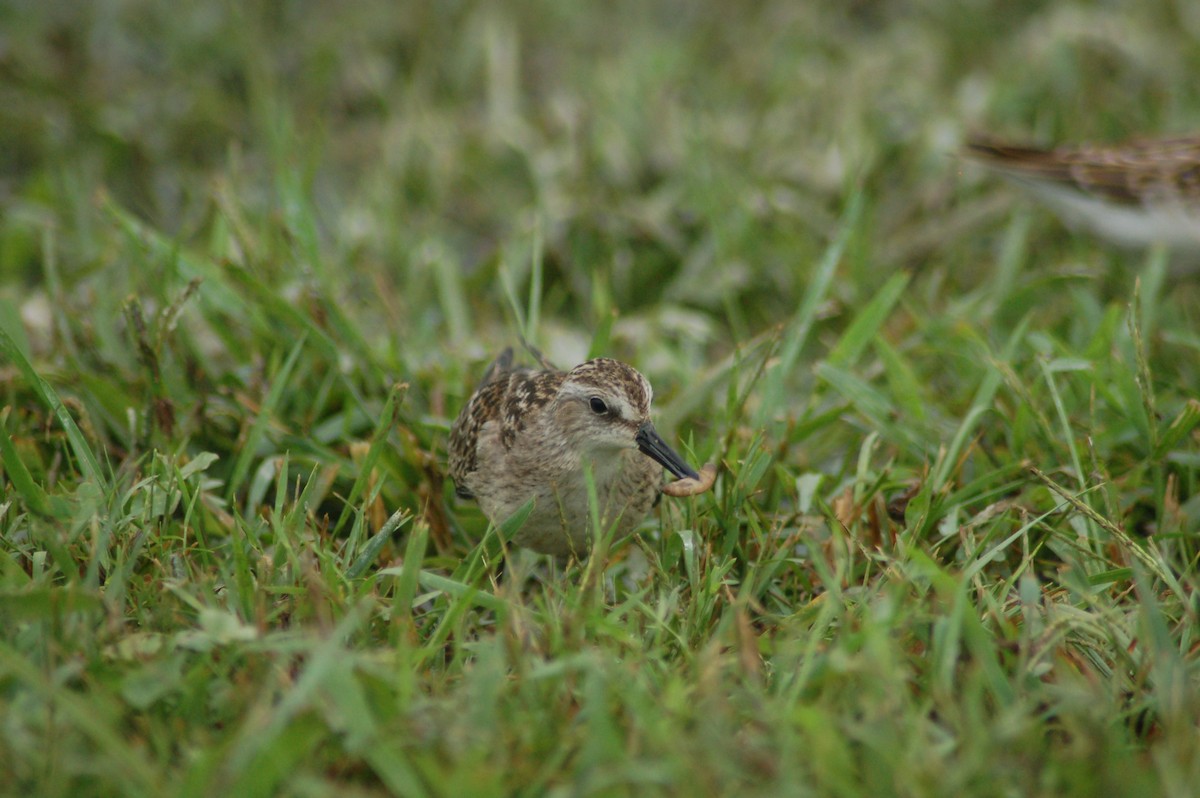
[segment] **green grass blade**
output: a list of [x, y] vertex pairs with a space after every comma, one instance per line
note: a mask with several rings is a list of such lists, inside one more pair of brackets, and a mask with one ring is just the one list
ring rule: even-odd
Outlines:
[[232, 500], [242, 486], [251, 464], [256, 456], [259, 445], [265, 434], [267, 426], [289, 387], [291, 375], [304, 349], [306, 339], [302, 337], [294, 345], [280, 368], [276, 371], [270, 387], [234, 464], [227, 489], [227, 499]]
[[825, 360], [833, 366], [845, 368], [851, 366], [871, 343], [887, 320], [888, 316], [902, 295], [910, 280], [910, 274], [902, 272], [892, 275], [876, 293], [874, 297], [858, 312], [848, 328]]
[[99, 486], [107, 487], [107, 481], [103, 476], [99, 463], [79, 428], [50, 384], [39, 375], [17, 344], [3, 327], [0, 327], [0, 351], [19, 371], [40, 401], [51, 410], [64, 430], [71, 448], [75, 455], [77, 464], [84, 478], [93, 481]]
[[812, 278], [785, 332], [777, 362], [764, 376], [759, 409], [754, 422], [755, 426], [761, 426], [788, 404], [785, 400], [785, 383], [791, 377], [816, 318], [817, 310], [825, 300], [848, 243], [857, 230], [864, 204], [862, 192], [856, 192], [847, 202], [835, 239], [828, 246], [817, 265]]

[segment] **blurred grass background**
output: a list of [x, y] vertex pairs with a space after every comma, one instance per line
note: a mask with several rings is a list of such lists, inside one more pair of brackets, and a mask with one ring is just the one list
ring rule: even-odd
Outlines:
[[[970, 130], [1047, 144], [1200, 131], [1200, 7], [1191, 2], [443, 3], [95, 1], [0, 4], [0, 392], [5, 492], [0, 511], [0, 761], [11, 795], [363, 794], [1192, 795], [1200, 777], [1196, 565], [1200, 527], [1200, 290], [1164, 253], [1112, 250], [1070, 229], [956, 155]], [[719, 460], [724, 472], [713, 494], [665, 505], [638, 538], [564, 574], [524, 560], [495, 580], [496, 541], [476, 507], [453, 502], [443, 473], [447, 427], [491, 357], [523, 334], [564, 366], [601, 352], [634, 362], [655, 384], [659, 418], [694, 461]]]

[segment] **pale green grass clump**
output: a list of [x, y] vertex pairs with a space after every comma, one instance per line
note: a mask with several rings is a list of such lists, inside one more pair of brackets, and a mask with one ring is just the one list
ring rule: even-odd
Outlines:
[[[134, 0], [0, 9], [0, 485], [0, 789], [15, 795], [1144, 795], [1192, 796], [1199, 781], [1200, 291], [1168, 253], [1114, 252], [1078, 235], [956, 159], [955, 146], [969, 128], [1054, 141], [1197, 129], [1200, 19], [1186, 2], [1124, 10], [1022, 3], [510, 4], [155, 4]], [[447, 428], [490, 357], [523, 335], [564, 365], [598, 352], [630, 360], [653, 380], [660, 425], [693, 461], [722, 464], [712, 493], [664, 503], [633, 540], [601, 539], [591, 560], [565, 567], [512, 552], [500, 577], [501, 538], [474, 506], [455, 502], [444, 471]]]

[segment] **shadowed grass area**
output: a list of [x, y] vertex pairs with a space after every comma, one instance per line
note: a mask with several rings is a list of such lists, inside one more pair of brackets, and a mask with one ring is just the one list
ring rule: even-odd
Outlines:
[[[1200, 545], [1200, 289], [1167, 253], [1107, 250], [958, 160], [956, 146], [969, 129], [1053, 142], [1195, 131], [1200, 125], [1200, 16], [1186, 3], [1097, 8], [1036, 3], [477, 4], [102, 2], [0, 7], [0, 769], [12, 794], [61, 795], [1191, 795], [1200, 781], [1197, 561]], [[491, 358], [523, 335], [563, 366], [600, 353], [631, 361], [655, 384], [656, 425], [693, 461], [722, 465], [712, 493], [664, 502], [633, 539], [601, 542], [603, 556], [566, 566], [510, 551], [474, 505], [456, 501], [444, 471], [448, 426]]]

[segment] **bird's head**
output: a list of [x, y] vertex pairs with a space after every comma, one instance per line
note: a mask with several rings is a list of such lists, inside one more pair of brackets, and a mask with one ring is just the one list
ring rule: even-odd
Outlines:
[[571, 442], [594, 457], [612, 456], [628, 449], [637, 449], [660, 464], [677, 477], [697, 478], [696, 472], [659, 436], [650, 420], [652, 389], [645, 377], [629, 365], [607, 358], [598, 358], [579, 365], [567, 373], [555, 400], [555, 415], [560, 426], [569, 432]]

